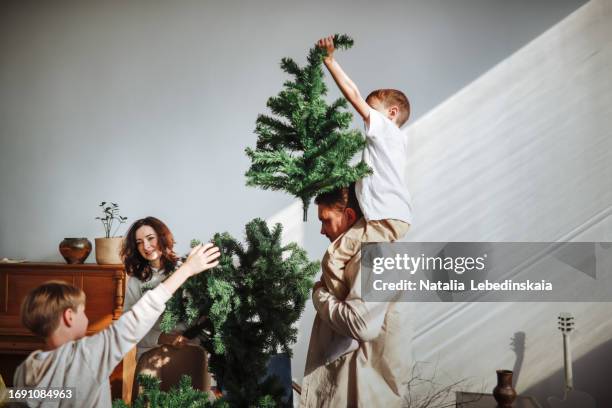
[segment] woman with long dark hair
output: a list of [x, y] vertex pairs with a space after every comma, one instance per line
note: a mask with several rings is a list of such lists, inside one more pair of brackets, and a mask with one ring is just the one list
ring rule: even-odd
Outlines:
[[[179, 259], [174, 250], [174, 238], [170, 230], [161, 220], [151, 216], [135, 221], [129, 229], [124, 240], [121, 255], [128, 276], [124, 306], [124, 311], [129, 310], [142, 296], [146, 290], [154, 288], [179, 266]], [[178, 334], [165, 335], [160, 331], [159, 320], [150, 331], [137, 345], [137, 360], [145, 352], [161, 344], [182, 343], [187, 340]]]

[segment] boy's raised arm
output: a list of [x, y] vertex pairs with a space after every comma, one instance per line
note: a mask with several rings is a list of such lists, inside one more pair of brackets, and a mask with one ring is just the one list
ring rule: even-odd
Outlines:
[[109, 327], [95, 335], [86, 337], [80, 341], [81, 351], [93, 374], [100, 382], [107, 378], [126, 353], [142, 339], [155, 323], [165, 308], [165, 303], [178, 288], [190, 277], [218, 265], [219, 249], [210, 244], [200, 245], [192, 249], [185, 263], [156, 288], [149, 291], [128, 311]]
[[345, 97], [353, 106], [362, 117], [366, 124], [369, 124], [369, 106], [361, 95], [356, 85], [346, 74], [334, 58], [334, 54], [335, 48], [332, 35], [319, 40], [317, 44], [319, 47], [327, 51], [327, 55], [324, 59], [324, 63], [341, 91]]

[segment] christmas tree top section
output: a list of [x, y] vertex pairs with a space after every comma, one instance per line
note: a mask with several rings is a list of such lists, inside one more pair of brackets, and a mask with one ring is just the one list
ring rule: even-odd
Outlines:
[[[258, 136], [256, 149], [247, 148], [246, 153], [252, 161], [251, 166], [246, 173], [247, 185], [260, 187], [264, 189], [283, 190], [302, 200], [305, 222], [311, 199], [320, 194], [344, 187], [362, 178], [372, 171], [363, 161], [355, 165], [350, 164], [351, 159], [365, 147], [365, 140], [359, 130], [351, 130], [352, 114], [347, 110], [348, 102], [343, 98], [337, 99], [330, 106], [324, 98], [327, 93], [322, 66], [326, 51], [316, 46], [310, 49], [305, 67], [300, 67], [292, 58], [283, 58], [280, 67], [294, 78], [284, 83], [283, 89], [279, 94], [268, 99], [267, 104], [273, 115], [258, 115], [255, 132]], [[335, 34], [334, 42], [336, 49], [349, 49], [354, 43], [349, 36]]]

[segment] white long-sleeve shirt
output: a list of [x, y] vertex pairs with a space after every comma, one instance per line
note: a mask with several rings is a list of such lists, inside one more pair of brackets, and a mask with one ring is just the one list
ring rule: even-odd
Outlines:
[[106, 329], [94, 335], [68, 342], [57, 348], [48, 352], [39, 350], [32, 352], [24, 362], [18, 366], [14, 376], [14, 387], [33, 387], [41, 389], [73, 387], [76, 397], [70, 400], [59, 400], [59, 402], [29, 401], [31, 407], [111, 407], [111, 395], [109, 377], [116, 366], [123, 358], [125, 354], [137, 344], [153, 326], [165, 308], [165, 304], [172, 294], [161, 284], [154, 289], [146, 292], [133, 307]]

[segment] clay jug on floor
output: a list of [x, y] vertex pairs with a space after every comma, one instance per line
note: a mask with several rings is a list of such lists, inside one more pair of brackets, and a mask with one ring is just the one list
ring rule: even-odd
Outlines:
[[512, 386], [513, 371], [509, 370], [497, 370], [497, 384], [493, 391], [493, 395], [498, 404], [499, 407], [504, 408], [508, 408], [512, 407], [512, 404], [518, 395]]

